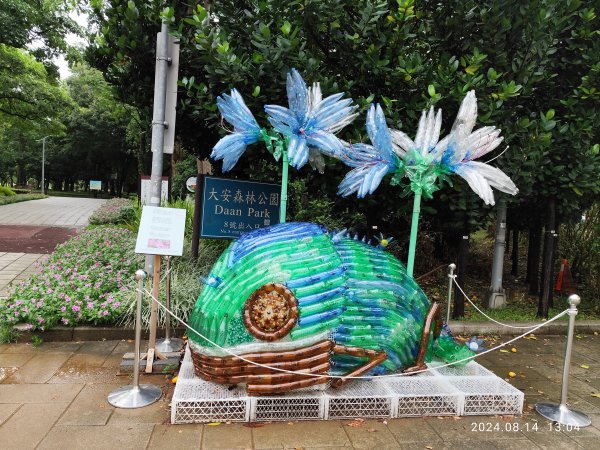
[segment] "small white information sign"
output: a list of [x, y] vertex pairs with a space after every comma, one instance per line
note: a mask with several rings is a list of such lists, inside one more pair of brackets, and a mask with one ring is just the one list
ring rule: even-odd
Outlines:
[[136, 244], [135, 253], [174, 256], [181, 256], [183, 252], [184, 237], [186, 213], [185, 209], [144, 206], [143, 209]]

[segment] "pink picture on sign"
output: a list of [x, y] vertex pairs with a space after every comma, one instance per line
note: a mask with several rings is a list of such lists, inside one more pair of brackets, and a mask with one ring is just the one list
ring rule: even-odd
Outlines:
[[148, 242], [147, 246], [150, 248], [161, 249], [170, 249], [171, 240], [159, 239], [149, 239]]

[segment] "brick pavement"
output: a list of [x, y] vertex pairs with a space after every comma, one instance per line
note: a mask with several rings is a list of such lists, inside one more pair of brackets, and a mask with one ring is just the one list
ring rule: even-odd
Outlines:
[[87, 225], [89, 216], [106, 200], [97, 199], [62, 197], [50, 197], [45, 199], [22, 202], [0, 206], [0, 224], [9, 225], [40, 225], [74, 227], [82, 227]]
[[26, 278], [36, 270], [35, 263], [47, 255], [39, 254], [13, 253], [0, 252], [0, 297], [7, 296], [12, 285], [13, 285]]
[[122, 354], [133, 349], [133, 342], [117, 341], [43, 343], [38, 349], [26, 344], [0, 344], [0, 447], [10, 449], [105, 449], [121, 448], [128, 449], [320, 449], [464, 449], [600, 449], [600, 399], [591, 395], [600, 391], [600, 336], [586, 335], [575, 340], [569, 400], [572, 406], [590, 414], [593, 426], [577, 431], [557, 430], [532, 410], [535, 402], [545, 400], [558, 401], [560, 388], [560, 377], [564, 338], [539, 336], [536, 340], [522, 340], [515, 343], [516, 353], [495, 353], [482, 356], [480, 362], [503, 378], [512, 370], [518, 375], [509, 381], [526, 394], [525, 413], [520, 417], [497, 417], [425, 418], [370, 420], [364, 422], [336, 421], [272, 423], [249, 426], [241, 424], [197, 425], [169, 425], [169, 402], [173, 387], [163, 375], [142, 376], [142, 382], [160, 384], [166, 395], [158, 402], [144, 408], [130, 410], [116, 409], [107, 404], [106, 397], [112, 389], [130, 382], [130, 378], [115, 376]]

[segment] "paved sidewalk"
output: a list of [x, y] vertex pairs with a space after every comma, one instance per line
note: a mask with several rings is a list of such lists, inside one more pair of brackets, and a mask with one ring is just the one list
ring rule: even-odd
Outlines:
[[0, 252], [0, 297], [8, 295], [9, 285], [14, 284], [27, 277], [36, 270], [35, 263], [40, 259], [46, 255], [40, 254], [10, 253]]
[[0, 224], [25, 225], [42, 225], [72, 227], [82, 227], [87, 225], [89, 216], [107, 200], [99, 199], [77, 198], [65, 197], [50, 197], [45, 199], [22, 202], [0, 206]]
[[159, 402], [143, 408], [131, 410], [116, 409], [107, 404], [106, 397], [111, 390], [130, 382], [130, 378], [115, 376], [122, 355], [133, 349], [133, 342], [116, 341], [45, 343], [36, 349], [26, 344], [0, 345], [0, 447], [8, 449], [200, 449], [351, 449], [506, 449], [600, 449], [600, 398], [590, 395], [600, 391], [600, 336], [588, 335], [575, 339], [569, 398], [572, 406], [592, 416], [593, 426], [577, 431], [558, 430], [531, 410], [537, 401], [559, 399], [564, 338], [541, 338], [516, 342], [517, 352], [485, 354], [479, 361], [504, 379], [511, 370], [518, 375], [509, 381], [526, 394], [525, 414], [521, 417], [495, 417], [479, 416], [455, 418], [426, 418], [355, 421], [328, 421], [255, 424], [170, 425], [169, 401], [174, 386], [162, 375], [142, 376], [142, 382], [159, 384], [166, 394]]

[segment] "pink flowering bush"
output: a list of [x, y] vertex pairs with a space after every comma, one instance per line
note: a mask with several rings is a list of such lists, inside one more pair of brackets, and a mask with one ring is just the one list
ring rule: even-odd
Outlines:
[[59, 324], [70, 326], [81, 324], [115, 324], [126, 313], [128, 305], [133, 301], [134, 272], [144, 264], [142, 257], [134, 253], [135, 243], [135, 235], [126, 229], [113, 227], [98, 227], [86, 230], [61, 245], [38, 266], [38, 270], [27, 280], [20, 282], [12, 296], [4, 300], [0, 300], [0, 326], [13, 325], [17, 323], [25, 323], [27, 328], [43, 330]]
[[134, 214], [134, 205], [131, 199], [113, 198], [106, 202], [90, 216], [89, 223], [93, 225], [110, 224], [124, 224], [132, 219]]

